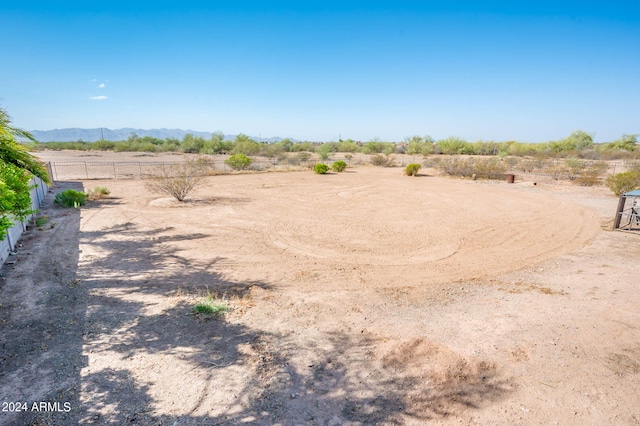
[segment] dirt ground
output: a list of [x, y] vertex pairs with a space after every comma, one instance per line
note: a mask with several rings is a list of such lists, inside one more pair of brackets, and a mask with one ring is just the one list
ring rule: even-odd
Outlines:
[[[640, 274], [640, 235], [608, 231], [618, 200], [605, 187], [585, 188], [537, 177], [518, 177], [517, 183], [471, 181], [437, 176], [429, 168], [416, 178], [404, 177], [400, 168], [356, 167], [322, 177], [311, 172], [265, 173], [212, 176], [183, 203], [147, 191], [140, 180], [58, 182], [40, 213], [50, 221], [25, 233], [13, 264], [4, 265], [0, 282], [0, 380], [1, 424], [19, 425], [126, 424], [146, 425], [237, 424], [283, 425], [456, 424], [502, 424], [621, 425], [640, 424], [640, 294], [636, 288]], [[90, 189], [97, 185], [107, 186], [112, 194], [79, 210], [53, 207], [53, 194], [67, 188]], [[231, 309], [223, 316], [207, 321], [192, 314], [192, 308], [208, 292], [227, 301]]]

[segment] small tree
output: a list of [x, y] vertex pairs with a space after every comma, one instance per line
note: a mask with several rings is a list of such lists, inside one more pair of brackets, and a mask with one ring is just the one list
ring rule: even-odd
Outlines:
[[30, 188], [29, 182], [33, 174], [48, 182], [48, 175], [42, 163], [35, 157], [30, 154], [20, 141], [36, 142], [31, 134], [21, 129], [12, 126], [10, 117], [4, 109], [0, 108], [0, 241], [4, 239], [7, 231], [13, 224], [14, 218], [22, 221], [33, 212], [31, 209]]
[[206, 175], [207, 162], [204, 158], [200, 157], [193, 159], [187, 159], [184, 163], [161, 167], [153, 174], [150, 180], [146, 182], [145, 186], [149, 191], [157, 193], [170, 195], [181, 202], [185, 200], [186, 196], [200, 184]]
[[250, 158], [243, 154], [234, 154], [226, 160], [225, 159], [225, 163], [231, 167], [235, 170], [243, 170], [249, 167], [252, 162]]

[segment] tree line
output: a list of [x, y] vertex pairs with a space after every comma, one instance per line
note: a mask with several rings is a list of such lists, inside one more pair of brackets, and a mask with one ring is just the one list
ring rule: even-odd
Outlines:
[[249, 156], [263, 156], [272, 158], [285, 155], [289, 152], [316, 152], [323, 160], [333, 153], [389, 154], [398, 153], [413, 155], [445, 154], [452, 155], [479, 155], [569, 157], [597, 159], [638, 158], [640, 147], [637, 142], [637, 135], [624, 135], [613, 142], [596, 144], [592, 135], [582, 130], [576, 130], [564, 139], [542, 143], [526, 143], [515, 141], [498, 142], [490, 141], [470, 142], [458, 137], [452, 137], [436, 140], [429, 136], [410, 136], [399, 142], [388, 142], [374, 139], [364, 143], [350, 139], [322, 143], [304, 142], [296, 142], [286, 139], [273, 143], [261, 143], [244, 134], [240, 134], [233, 140], [225, 140], [223, 132], [216, 132], [208, 139], [190, 134], [185, 135], [183, 139], [171, 138], [160, 139], [149, 136], [140, 137], [133, 134], [125, 141], [67, 142], [56, 142], [40, 143], [30, 140], [30, 148], [34, 150], [93, 150], [123, 152], [148, 152], [152, 153], [175, 152], [202, 154], [243, 154]]

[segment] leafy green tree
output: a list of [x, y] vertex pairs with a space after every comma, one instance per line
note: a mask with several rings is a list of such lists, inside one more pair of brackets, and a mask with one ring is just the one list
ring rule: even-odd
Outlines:
[[351, 139], [347, 139], [347, 140], [342, 141], [337, 144], [337, 152], [349, 152], [351, 153], [359, 151], [360, 148], [355, 141]]
[[500, 145], [496, 142], [491, 141], [487, 142], [480, 141], [473, 144], [473, 150], [476, 155], [497, 155], [500, 149]]
[[225, 154], [229, 152], [233, 149], [233, 143], [230, 141], [224, 141], [224, 133], [218, 131], [213, 133], [209, 141], [206, 142], [201, 152], [207, 154]]
[[606, 145], [607, 149], [614, 150], [622, 150], [631, 152], [635, 150], [637, 145], [637, 135], [633, 134], [632, 135], [624, 134], [621, 138], [617, 140]]
[[315, 151], [313, 145], [309, 142], [297, 142], [299, 143], [294, 143], [291, 148], [292, 153], [293, 152], [301, 152], [308, 151], [306, 152], [311, 152]]
[[553, 152], [559, 153], [568, 151], [590, 149], [594, 146], [592, 135], [589, 134], [582, 130], [576, 130], [570, 134], [567, 138], [557, 141], [553, 141], [548, 144], [550, 148]]
[[96, 150], [109, 151], [113, 150], [115, 146], [115, 142], [111, 141], [104, 140], [100, 140], [92, 143], [91, 148]]
[[30, 154], [24, 146], [18, 142], [22, 141], [37, 142], [31, 134], [24, 130], [11, 126], [11, 120], [5, 110], [0, 107], [0, 162], [4, 164], [11, 164], [32, 174], [39, 177], [45, 182], [49, 182], [47, 172], [40, 160]]
[[284, 146], [278, 143], [272, 143], [270, 144], [264, 144], [261, 150], [260, 155], [273, 159], [281, 159], [285, 158], [285, 153], [286, 151]]
[[374, 138], [363, 145], [363, 152], [367, 154], [383, 153], [388, 144], [382, 141], [378, 138]]
[[7, 231], [13, 224], [14, 219], [22, 221], [32, 213], [29, 182], [33, 175], [40, 177], [43, 181], [48, 182], [48, 175], [43, 165], [37, 158], [33, 157], [19, 141], [25, 141], [36, 142], [32, 135], [25, 131], [12, 126], [10, 118], [4, 109], [0, 109], [0, 240], [4, 239]]
[[440, 153], [445, 154], [453, 155], [454, 154], [474, 154], [474, 150], [473, 145], [466, 141], [460, 138], [456, 137], [450, 137], [445, 139], [436, 141], [436, 145], [437, 149]]
[[322, 160], [326, 160], [329, 158], [329, 154], [335, 152], [333, 148], [335, 147], [330, 143], [324, 143], [318, 147], [316, 151]]
[[574, 147], [573, 149], [581, 150], [593, 148], [594, 144], [592, 135], [587, 133], [582, 130], [576, 130], [569, 135], [566, 139], [568, 145]]
[[206, 142], [204, 138], [197, 136], [192, 135], [194, 134], [186, 134], [183, 139], [180, 146], [181, 150], [186, 153], [200, 153], [205, 146]]
[[434, 142], [433, 138], [430, 136], [421, 137], [416, 135], [404, 138], [404, 142], [406, 145], [406, 153], [410, 155], [427, 155], [433, 152]]
[[290, 139], [286, 138], [274, 144], [275, 145], [281, 147], [284, 152], [291, 152], [292, 150], [293, 143]]
[[244, 154], [248, 156], [257, 155], [260, 151], [261, 147], [259, 143], [253, 140], [244, 134], [240, 133], [241, 134], [237, 135], [233, 143], [232, 154]]

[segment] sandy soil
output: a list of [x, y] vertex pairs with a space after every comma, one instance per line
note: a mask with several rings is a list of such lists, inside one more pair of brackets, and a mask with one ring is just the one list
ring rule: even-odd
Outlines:
[[[111, 195], [80, 210], [55, 208], [49, 200], [43, 211], [51, 223], [26, 233], [14, 264], [5, 266], [0, 287], [1, 346], [0, 401], [29, 403], [27, 412], [0, 412], [2, 424], [307, 424], [330, 425], [389, 424], [640, 424], [640, 298], [635, 285], [640, 275], [640, 235], [605, 230], [618, 202], [607, 190], [527, 180], [511, 185], [501, 182], [473, 182], [435, 176], [405, 177], [400, 169], [363, 167], [325, 176], [304, 172], [212, 176], [184, 203], [146, 191], [140, 181], [84, 181], [87, 190], [95, 185], [109, 186]], [[207, 291], [228, 301], [232, 310], [223, 317], [206, 321], [190, 312]], [[33, 401], [52, 403], [48, 411], [31, 411]], [[59, 183], [53, 191], [82, 186], [82, 182]]]

